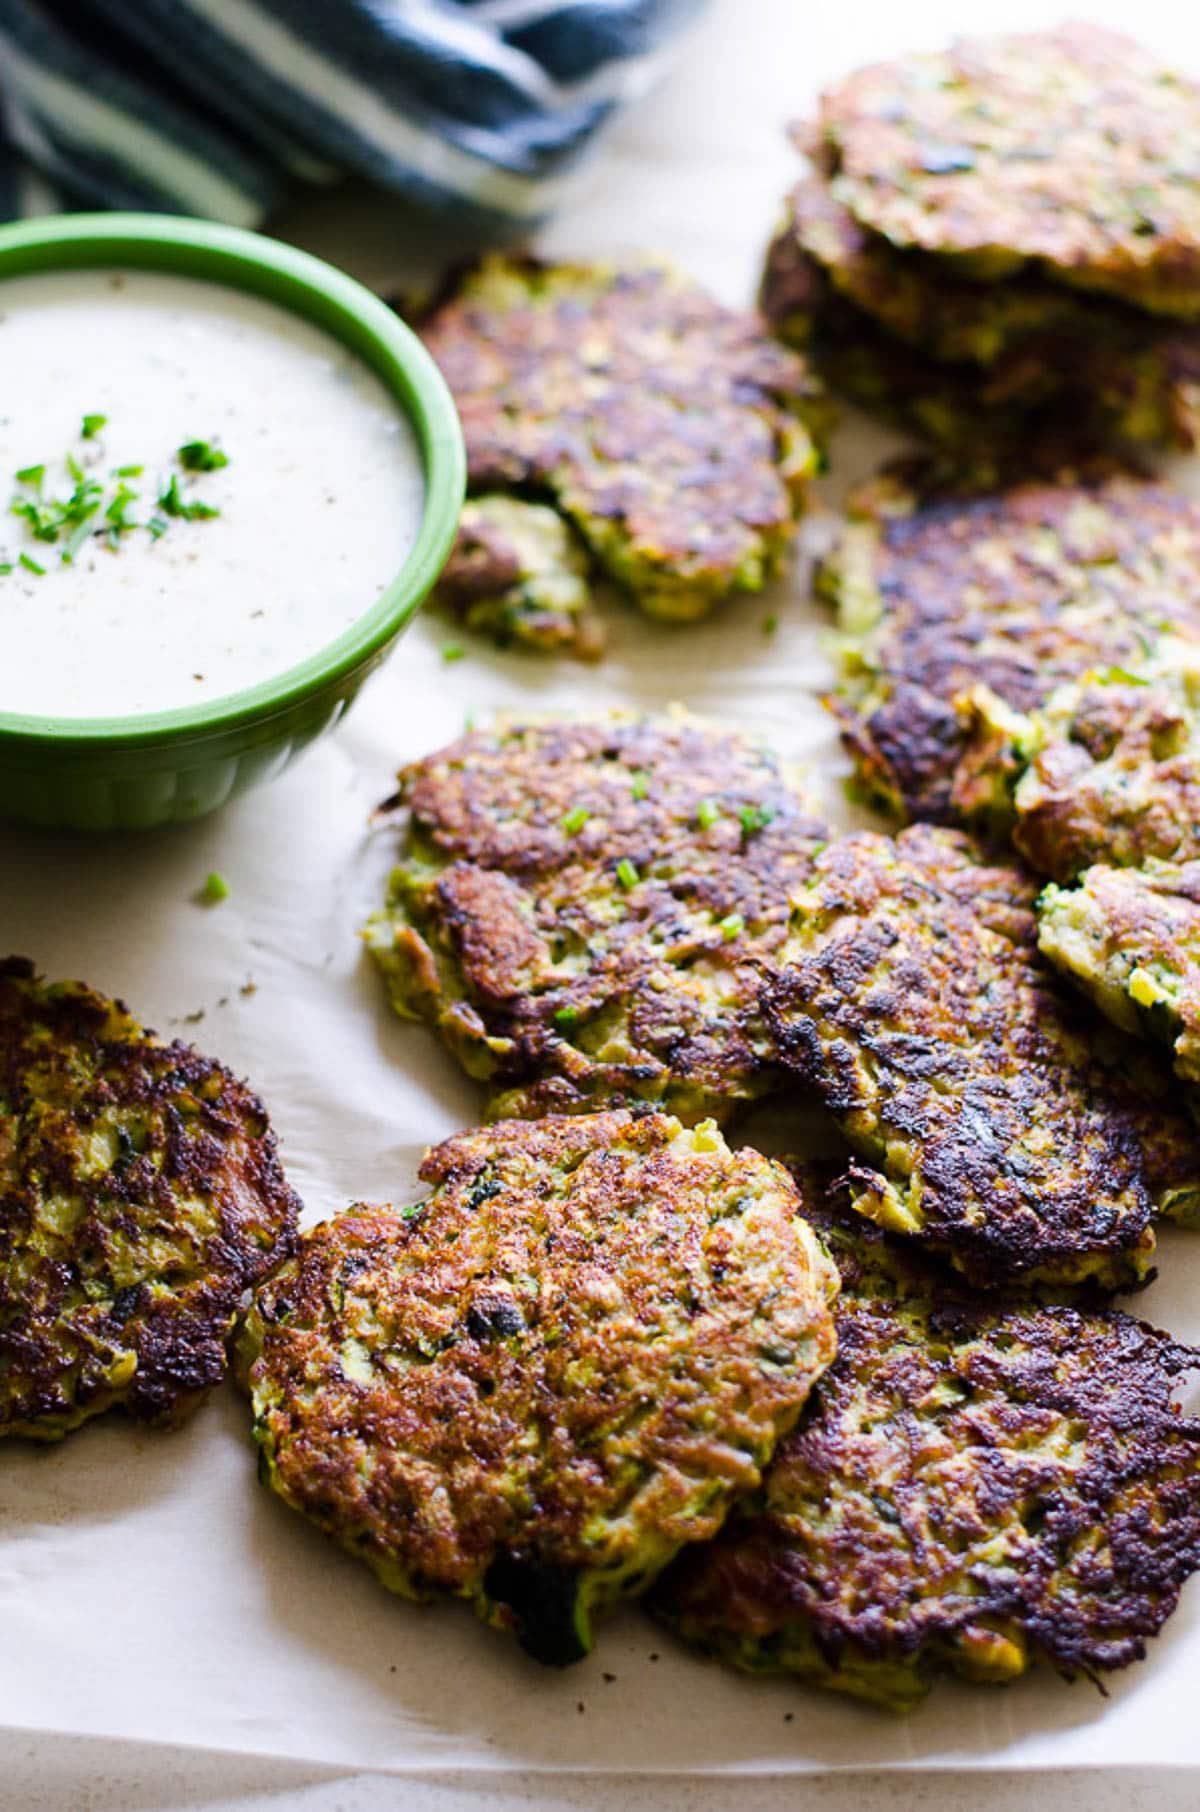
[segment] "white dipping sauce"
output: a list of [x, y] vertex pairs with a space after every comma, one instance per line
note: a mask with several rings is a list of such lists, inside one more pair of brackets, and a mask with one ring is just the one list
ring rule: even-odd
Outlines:
[[[336, 639], [367, 611], [400, 569], [415, 540], [425, 499], [421, 460], [412, 428], [382, 383], [333, 339], [278, 306], [217, 284], [135, 271], [62, 271], [0, 282], [0, 562], [14, 568], [0, 577], [0, 711], [82, 717], [156, 712], [216, 699], [279, 674]], [[44, 497], [65, 498], [72, 490], [68, 452], [112, 494], [116, 467], [142, 465], [145, 474], [123, 480], [140, 495], [126, 513], [137, 522], [156, 514], [156, 497], [174, 474], [181, 494], [220, 510], [211, 520], [170, 519], [157, 539], [140, 527], [121, 535], [115, 549], [106, 535], [89, 535], [70, 564], [9, 511], [19, 469], [45, 464]], [[177, 462], [179, 446], [199, 440], [221, 448], [230, 462], [220, 470], [191, 474]], [[79, 438], [84, 415], [106, 415], [107, 423], [92, 440]], [[22, 553], [46, 569], [41, 577], [19, 564]]]

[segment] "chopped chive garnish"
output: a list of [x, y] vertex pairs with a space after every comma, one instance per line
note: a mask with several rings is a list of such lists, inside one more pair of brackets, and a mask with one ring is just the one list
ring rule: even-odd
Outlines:
[[561, 820], [561, 828], [568, 835], [574, 836], [584, 827], [590, 816], [590, 812], [581, 805], [570, 810]]
[[633, 773], [631, 780], [631, 795], [633, 799], [638, 800], [644, 799], [648, 796], [649, 788], [649, 776], [643, 772], [638, 771]]
[[180, 490], [177, 476], [173, 475], [156, 500], [159, 508], [168, 516], [188, 520], [208, 519], [219, 515], [219, 509], [197, 500], [187, 500]]
[[555, 1025], [563, 1028], [568, 1027], [576, 1022], [579, 1016], [579, 1008], [568, 1005], [555, 1011], [553, 1017]]
[[702, 799], [696, 809], [696, 821], [699, 828], [705, 830], [711, 827], [721, 815], [721, 809], [716, 802], [710, 799]]
[[406, 1222], [411, 1221], [421, 1215], [426, 1206], [426, 1202], [419, 1202], [408, 1206], [403, 1209], [401, 1217]]
[[458, 643], [448, 643], [443, 645], [440, 652], [443, 662], [452, 663], [464, 658], [467, 652], [465, 647]]
[[19, 556], [19, 564], [27, 570], [39, 576], [44, 576], [46, 569], [26, 553], [22, 552]]
[[722, 933], [726, 941], [733, 941], [744, 928], [745, 922], [742, 914], [734, 912], [721, 919], [718, 923], [718, 928]]
[[214, 905], [223, 901], [229, 896], [230, 889], [226, 880], [218, 871], [212, 871], [206, 876], [200, 896], [203, 903], [207, 905]]
[[762, 633], [766, 636], [771, 636], [775, 634], [778, 628], [779, 621], [778, 617], [775, 613], [771, 613], [764, 618], [761, 625]]
[[621, 886], [627, 890], [631, 889], [638, 884], [640, 877], [637, 867], [629, 858], [622, 858], [617, 865], [616, 874]]
[[0, 576], [7, 576], [11, 574], [13, 570], [13, 562], [0, 562]]
[[194, 472], [209, 472], [218, 470], [228, 465], [229, 461], [228, 455], [208, 442], [201, 440], [194, 440], [179, 447], [177, 454], [178, 461], [186, 470]]
[[743, 807], [739, 815], [743, 837], [747, 838], [768, 826], [776, 815], [775, 807], [763, 804]]
[[61, 556], [64, 564], [70, 564], [84, 542], [92, 532], [92, 520], [98, 509], [99, 505], [94, 505], [86, 514], [80, 517], [68, 536]]
[[[140, 493], [123, 481], [144, 474], [145, 465], [135, 463], [118, 467], [105, 482], [87, 472], [77, 457], [68, 451], [63, 461], [72, 486], [68, 495], [45, 495], [47, 466], [43, 463], [31, 464], [15, 472], [16, 483], [25, 488], [10, 499], [10, 513], [24, 522], [32, 539], [53, 545], [63, 541], [62, 562], [69, 565], [88, 536], [96, 531], [92, 520], [102, 511], [110, 547], [117, 548], [125, 532], [144, 528], [153, 541], [162, 537], [172, 516], [187, 520], [204, 520], [221, 514], [218, 509], [181, 490], [177, 474], [164, 483], [155, 514], [144, 522], [133, 521], [128, 512]], [[193, 470], [214, 470], [229, 462], [226, 456], [206, 442], [190, 442], [179, 450]], [[107, 416], [98, 413], [82, 416], [81, 438], [93, 439], [107, 423]], [[29, 570], [45, 572], [36, 562], [24, 561]]]
[[137, 499], [138, 493], [127, 485], [121, 484], [105, 509], [105, 517], [116, 529], [124, 529], [132, 526], [126, 520], [126, 513], [130, 504]]
[[[14, 496], [13, 501], [13, 515], [18, 516], [28, 523], [35, 536], [42, 523], [42, 506], [29, 501], [25, 496]], [[44, 535], [41, 540], [46, 540]]]

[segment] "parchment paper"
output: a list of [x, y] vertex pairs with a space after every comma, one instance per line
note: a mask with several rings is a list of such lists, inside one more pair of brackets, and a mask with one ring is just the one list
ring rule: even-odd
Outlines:
[[[542, 1671], [456, 1606], [421, 1611], [396, 1600], [257, 1486], [245, 1404], [226, 1388], [179, 1434], [161, 1437], [113, 1419], [45, 1452], [9, 1445], [0, 1456], [0, 1726], [278, 1754], [361, 1768], [774, 1773], [843, 1767], [1195, 1766], [1200, 1760], [1194, 1684], [1200, 1661], [1200, 1589], [1194, 1586], [1148, 1662], [1100, 1694], [1041, 1672], [1006, 1692], [943, 1686], [914, 1717], [900, 1721], [779, 1683], [747, 1682], [698, 1661], [632, 1609], [602, 1627], [595, 1657], [563, 1675]], [[477, 1118], [478, 1098], [429, 1033], [392, 1018], [355, 932], [378, 898], [394, 846], [367, 822], [398, 764], [455, 736], [468, 712], [684, 703], [765, 730], [785, 753], [802, 757], [842, 823], [842, 757], [815, 697], [827, 674], [801, 559], [792, 580], [686, 633], [654, 628], [616, 610], [610, 659], [594, 670], [471, 649], [468, 660], [447, 665], [439, 650], [458, 632], [426, 613], [334, 738], [276, 784], [190, 829], [101, 843], [0, 831], [0, 948], [27, 952], [51, 976], [78, 976], [119, 995], [160, 1032], [185, 1036], [250, 1077], [270, 1105], [290, 1174], [314, 1220], [356, 1199], [408, 1198], [423, 1147]], [[946, 36], [964, 21], [940, 0], [904, 9], [793, 7], [788, 0], [724, 0], [698, 35], [668, 89], [624, 128], [576, 209], [544, 241], [563, 253], [663, 246], [733, 300], [745, 298], [778, 201], [795, 169], [779, 131], [829, 75], [863, 58]], [[380, 283], [427, 274], [431, 235], [406, 236], [376, 202], [330, 199], [292, 227], [298, 237]], [[1163, 1234], [1160, 1279], [1135, 1306], [1186, 1338], [1199, 1339], [1200, 1236]], [[891, 443], [863, 426], [845, 431], [806, 538], [819, 541], [846, 480], [869, 468]], [[1200, 67], [1200, 26], [1162, 6], [1139, 9], [1141, 33]], [[971, 26], [1052, 23], [1054, 8], [987, 5], [973, 9]], [[214, 867], [229, 879], [229, 900], [206, 909], [193, 896]], [[760, 627], [771, 610], [781, 618], [774, 637]], [[1119, 24], [1117, 6], [1091, 9]]]

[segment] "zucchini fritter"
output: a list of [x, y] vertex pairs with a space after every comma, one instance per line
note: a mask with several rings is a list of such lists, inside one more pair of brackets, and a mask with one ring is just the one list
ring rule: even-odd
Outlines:
[[840, 304], [823, 312], [807, 339], [810, 361], [834, 394], [967, 463], [1000, 452], [1017, 464], [1024, 449], [1054, 442], [1085, 451], [1103, 447], [1125, 458], [1158, 448], [1193, 453], [1200, 445], [1200, 330], [1156, 332], [1143, 344], [1099, 337], [1091, 347], [1051, 335], [1036, 348], [1019, 348], [984, 370], [961, 363], [938, 363], [886, 335], [856, 309]]
[[1086, 289], [1108, 291], [1147, 309], [1195, 318], [1200, 304], [1200, 88], [1130, 39], [1092, 25], [1072, 23], [1047, 32], [961, 39], [941, 53], [912, 55], [858, 70], [822, 96], [817, 134], [832, 192], [860, 224], [900, 247], [936, 255], [964, 276], [991, 282], [1029, 266]]
[[786, 344], [801, 349], [831, 390], [903, 429], [967, 458], [1005, 448], [1015, 458], [1038, 437], [1086, 447], [1195, 449], [1200, 442], [1200, 327], [1140, 315], [1137, 311], [1024, 277], [990, 285], [951, 277], [923, 254], [899, 252], [880, 237], [864, 232], [818, 177], [796, 188], [768, 252], [759, 296], [763, 313]]
[[[1145, 342], [1155, 328], [1136, 313], [1037, 279], [1022, 278], [1000, 283], [982, 283], [948, 276], [938, 260], [919, 253], [903, 253], [880, 235], [865, 230], [819, 175], [800, 182], [788, 198], [786, 219], [769, 265], [778, 269], [805, 256], [814, 260], [832, 289], [876, 325], [934, 361], [990, 366], [1018, 346], [1044, 344], [1050, 334], [1069, 333], [1078, 347], [1100, 336], [1119, 342], [1122, 327]], [[803, 293], [792, 297], [792, 313], [803, 310]], [[766, 297], [771, 300], [771, 278], [767, 278]]]
[[1014, 867], [981, 865], [962, 834], [918, 825], [896, 838], [866, 832], [840, 839], [815, 858], [811, 876], [793, 889], [791, 929], [763, 986], [762, 1007], [780, 1060], [818, 1092], [860, 1157], [845, 1178], [854, 1209], [888, 1229], [914, 1237], [947, 1257], [981, 1288], [1016, 1278], [1121, 1287], [1144, 1277], [1154, 1247], [1153, 1208], [1188, 1219], [1200, 1201], [1200, 1138], [1171, 1106], [1169, 1086], [1151, 1057], [1131, 1063], [1121, 1040], [1059, 985], [1037, 955], [1031, 884]]
[[1087, 673], [1075, 684], [1063, 686], [1024, 722], [1015, 719], [1007, 727], [1014, 760], [1028, 760], [1014, 791], [1016, 846], [1037, 871], [1059, 881], [1069, 881], [1097, 862], [1134, 867], [1150, 857], [1182, 862], [1200, 857], [1200, 646], [1165, 637], [1156, 657], [1140, 672], [1120, 669]]
[[402, 772], [400, 802], [407, 811], [406, 843], [385, 907], [364, 932], [399, 1013], [432, 1022], [467, 1071], [489, 1085], [489, 1115], [573, 1111], [601, 1105], [656, 1103], [691, 1121], [767, 1092], [778, 1080], [755, 1018], [759, 963], [786, 935], [789, 893], [828, 831], [773, 757], [749, 737], [676, 716], [655, 720], [520, 723], [473, 733]]
[[575, 527], [600, 569], [651, 615], [679, 620], [698, 618], [731, 592], [759, 590], [790, 540], [803, 484], [817, 467], [816, 433], [827, 419], [820, 388], [799, 356], [775, 344], [756, 315], [727, 310], [681, 274], [662, 264], [552, 264], [493, 254], [464, 273], [421, 325], [421, 333], [453, 391], [466, 434], [470, 490], [477, 495], [504, 491], [553, 505]]
[[1056, 965], [1084, 988], [1113, 1022], [1134, 1034], [1144, 1034], [1172, 1049], [1176, 1073], [1188, 1083], [1200, 1082], [1200, 860], [1169, 864], [1151, 857], [1139, 869], [1098, 865], [1087, 869], [1072, 890], [1050, 885], [1038, 901], [1039, 948]]
[[839, 544], [818, 575], [819, 590], [838, 608], [843, 676], [831, 700], [865, 795], [894, 818], [970, 822], [1011, 815], [1010, 792], [1020, 764], [980, 795], [977, 757], [969, 754], [973, 725], [963, 703], [980, 687], [1016, 714], [1036, 710], [1058, 686], [1101, 664], [1136, 670], [1154, 657], [1169, 633], [1200, 647], [1200, 506], [1165, 485], [1126, 472], [1064, 473], [1053, 482], [1030, 482], [965, 493], [948, 485], [935, 468], [900, 467], [857, 494]]
[[1200, 1354], [1124, 1313], [973, 1298], [920, 1271], [887, 1240], [870, 1247], [844, 1227], [830, 1241], [843, 1274], [836, 1362], [817, 1386], [798, 1429], [782, 1443], [756, 1506], [733, 1516], [712, 1544], [686, 1552], [654, 1589], [653, 1609], [686, 1638], [744, 1671], [795, 1674], [805, 1682], [901, 1710], [911, 1709], [945, 1671], [979, 1682], [1008, 1682], [1041, 1658], [1068, 1676], [1097, 1676], [1141, 1659], [1200, 1562], [1200, 1422], [1180, 1417], [1173, 1400], [1182, 1376], [1200, 1366]]
[[181, 1419], [226, 1371], [225, 1344], [241, 1294], [292, 1251], [299, 1203], [285, 1182], [262, 1103], [223, 1068], [181, 1043], [164, 1044], [136, 1024], [123, 1006], [77, 983], [44, 984], [24, 958], [0, 962], [0, 1434], [58, 1439], [88, 1418], [119, 1405], [135, 1418], [169, 1423]]
[[799, 1212], [802, 1201], [786, 1170], [751, 1151], [731, 1152], [712, 1127], [686, 1132], [669, 1116], [608, 1114], [501, 1125], [460, 1134], [431, 1151], [420, 1172], [433, 1194], [408, 1209], [359, 1206], [303, 1235], [299, 1255], [259, 1292], [246, 1325], [244, 1351], [264, 1478], [280, 1496], [367, 1563], [389, 1589], [418, 1600], [442, 1592], [469, 1599], [487, 1622], [511, 1630], [536, 1659], [561, 1666], [589, 1651], [593, 1613], [644, 1589], [682, 1546], [714, 1535], [735, 1497], [755, 1487], [779, 1437], [793, 1426], [813, 1382], [832, 1360], [836, 1271]]
[[1200, 332], [1157, 334], [1146, 346], [1124, 347], [1116, 339], [1082, 348], [1059, 339], [1003, 357], [984, 373], [962, 364], [937, 364], [877, 332], [860, 314], [850, 311], [824, 322], [812, 348], [812, 362], [836, 394], [963, 461], [1000, 452], [1017, 464], [1024, 450], [1054, 441], [1085, 452], [1102, 447], [1121, 457], [1137, 457], [1146, 450], [1196, 451], [1200, 446]]
[[523, 646], [542, 651], [563, 650], [585, 659], [597, 658], [603, 649], [603, 634], [591, 613], [587, 555], [567, 524], [550, 507], [500, 495], [468, 500], [462, 511], [457, 539], [433, 595], [475, 632], [488, 634], [499, 647]]

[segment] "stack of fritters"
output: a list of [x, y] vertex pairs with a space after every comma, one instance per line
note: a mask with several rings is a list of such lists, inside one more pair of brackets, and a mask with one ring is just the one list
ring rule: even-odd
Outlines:
[[777, 344], [757, 315], [725, 308], [684, 275], [661, 262], [556, 265], [493, 254], [461, 274], [418, 326], [451, 387], [466, 435], [471, 501], [439, 595], [471, 624], [505, 641], [594, 655], [600, 632], [587, 610], [589, 572], [614, 582], [647, 614], [677, 621], [697, 619], [729, 595], [761, 590], [791, 538], [806, 481], [818, 466], [818, 437], [828, 423], [828, 403], [803, 358]]
[[[839, 541], [817, 573], [817, 590], [837, 611], [842, 675], [829, 704], [838, 718], [864, 796], [891, 818], [1006, 829], [1012, 817], [1012, 789], [1025, 763], [1013, 740], [1057, 688], [1100, 668], [1136, 676], [1181, 646], [1192, 645], [1200, 659], [1200, 505], [1164, 483], [1112, 468], [1062, 469], [1045, 478], [1006, 483], [1002, 472], [912, 462], [894, 467], [852, 497]], [[982, 690], [990, 696], [983, 712], [972, 704]]]
[[939, 442], [1019, 441], [1034, 426], [1066, 425], [1073, 433], [1144, 444], [1196, 445], [1200, 421], [1200, 88], [1126, 38], [1081, 23], [1048, 32], [961, 40], [942, 53], [909, 56], [860, 70], [824, 94], [817, 119], [793, 133], [814, 171], [795, 191], [767, 258], [761, 305], [784, 338], [807, 348], [834, 388]]
[[1200, 914], [1194, 874], [1200, 840], [1200, 507], [1161, 483], [1125, 471], [1061, 472], [1052, 480], [1016, 484], [911, 465], [896, 469], [862, 491], [817, 584], [838, 610], [842, 674], [830, 704], [840, 721], [863, 794], [894, 818], [961, 824], [1011, 841], [1033, 871], [1058, 883], [1039, 902], [1042, 950], [1120, 1025], [1175, 1047], [1181, 1074], [1193, 1081], [1186, 1045], [1193, 1001], [1200, 997]]
[[1177, 1072], [1190, 1084], [1198, 1078], [1193, 1041], [1200, 984], [1200, 649], [1175, 637], [1139, 675], [1122, 670], [1093, 672], [1053, 693], [1044, 708], [1010, 729], [1010, 747], [1027, 762], [1013, 793], [1013, 841], [1033, 867], [1065, 885], [1048, 887], [1038, 902], [1042, 951], [1085, 990], [1118, 1025], [1143, 1034], [1173, 1050]]

